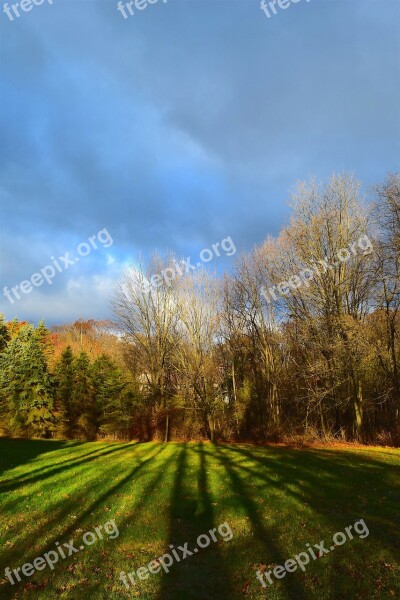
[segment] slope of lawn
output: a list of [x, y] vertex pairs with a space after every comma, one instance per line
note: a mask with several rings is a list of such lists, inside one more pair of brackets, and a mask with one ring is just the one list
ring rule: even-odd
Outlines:
[[[400, 597], [400, 451], [384, 449], [298, 449], [193, 443], [120, 443], [112, 444], [0, 439], [0, 598], [81, 599], [116, 599], [133, 598], [174, 600], [255, 598], [287, 599], [394, 599]], [[298, 569], [264, 589], [254, 575], [258, 568], [267, 571], [322, 540], [330, 547], [333, 535], [363, 518], [370, 532], [363, 540], [357, 535], [321, 558], [310, 561], [304, 572]], [[226, 542], [217, 531], [218, 541], [170, 567], [170, 573], [154, 574], [127, 589], [119, 579], [120, 571], [131, 572], [170, 550], [169, 545], [195, 547], [197, 536], [227, 522], [234, 536]], [[59, 560], [52, 571], [48, 566], [12, 586], [4, 576], [5, 567], [21, 567], [71, 539], [79, 549], [83, 534], [114, 519], [120, 535], [110, 540], [108, 535], [70, 556]]]

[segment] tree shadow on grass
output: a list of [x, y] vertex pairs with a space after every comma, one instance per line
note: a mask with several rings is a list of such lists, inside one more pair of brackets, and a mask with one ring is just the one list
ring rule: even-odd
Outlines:
[[[37, 556], [43, 556], [44, 553], [54, 549], [56, 541], [68, 541], [68, 537], [72, 534], [76, 537], [76, 530], [104, 503], [139, 472], [148, 462], [156, 457], [164, 448], [158, 448], [154, 453], [154, 447], [152, 444], [137, 461], [137, 462], [125, 476], [114, 485], [104, 490], [105, 484], [104, 479], [98, 482], [99, 491], [96, 495], [96, 500], [93, 502], [82, 511], [72, 524], [66, 527], [60, 532], [46, 539], [46, 545], [34, 556], [32, 556], [32, 549], [37, 539], [41, 539], [44, 534], [43, 530], [34, 529], [21, 543], [19, 547], [29, 548], [29, 554], [22, 555], [20, 552], [18, 557], [13, 549], [6, 551], [2, 556], [2, 564], [11, 568], [30, 562]], [[69, 502], [61, 511], [57, 511], [46, 523], [46, 531], [51, 530], [57, 526], [70, 515], [72, 508]], [[0, 587], [0, 597], [7, 599], [12, 598], [16, 590], [9, 583]], [[39, 576], [35, 573], [35, 577], [39, 579], [50, 577], [48, 569], [44, 573], [43, 577]], [[22, 581], [19, 585], [23, 586], [23, 582], [28, 582], [22, 575]], [[78, 513], [78, 505], [74, 505], [73, 510]], [[112, 515], [107, 515], [105, 521], [110, 519]], [[35, 580], [31, 578], [30, 583], [35, 584]], [[11, 561], [16, 564], [12, 566]]]
[[90, 462], [121, 451], [130, 446], [134, 447], [137, 443], [130, 443], [114, 445], [110, 448], [99, 448], [85, 454], [56, 463], [56, 466], [49, 465], [21, 475], [14, 478], [4, 480], [0, 480], [0, 491], [4, 493], [8, 492], [38, 481], [42, 481], [49, 477], [68, 469], [73, 468], [81, 464]]
[[[163, 573], [158, 598], [162, 600], [222, 599], [231, 597], [231, 586], [219, 547], [219, 542], [214, 542], [208, 531], [215, 529], [214, 514], [209, 489], [205, 455], [202, 444], [197, 444], [197, 452], [192, 450], [184, 443], [178, 457], [175, 479], [170, 502], [169, 546], [164, 551], [171, 554], [173, 549], [177, 551], [180, 561], [174, 560], [169, 573]], [[207, 534], [211, 541], [207, 548], [199, 548], [196, 542], [200, 534]], [[178, 546], [184, 546], [187, 541], [187, 548], [194, 554], [184, 557]], [[197, 486], [193, 484], [193, 476], [190, 471], [194, 461], [195, 465]]]
[[[269, 452], [234, 446], [216, 448], [216, 452], [222, 457], [225, 468], [230, 472], [233, 484], [245, 500], [252, 523], [259, 529], [259, 520], [255, 511], [257, 505], [249, 499], [249, 492], [245, 482], [250, 481], [256, 486], [263, 482], [268, 486], [269, 508], [275, 511], [278, 504], [276, 492], [284, 492], [287, 499], [281, 499], [282, 509], [293, 525], [303, 523], [309, 533], [309, 542], [318, 544], [323, 537], [330, 552], [310, 570], [304, 578], [307, 597], [313, 597], [311, 578], [317, 574], [332, 598], [344, 598], [348, 594], [359, 599], [369, 593], [370, 578], [360, 580], [359, 576], [372, 561], [382, 562], [382, 555], [396, 560], [398, 553], [395, 530], [400, 531], [396, 519], [398, 504], [393, 496], [399, 492], [399, 487], [389, 490], [385, 479], [391, 471], [391, 464], [347, 452], [345, 454], [332, 451], [274, 449]], [[357, 533], [340, 551], [331, 546], [333, 535], [360, 520], [364, 519], [371, 534], [367, 542], [359, 543]], [[303, 536], [293, 527], [293, 537], [303, 538], [299, 548], [294, 552], [282, 549], [283, 553], [269, 544], [273, 561], [281, 564], [296, 553], [306, 550]], [[294, 573], [283, 578], [281, 585], [286, 585], [289, 598], [300, 598], [301, 590], [288, 588], [288, 581], [294, 581]], [[287, 514], [292, 504], [293, 514]], [[389, 574], [385, 579], [387, 586], [390, 579]], [[252, 496], [257, 497], [257, 486]], [[280, 528], [282, 533], [285, 529], [284, 523]], [[358, 587], [360, 595], [354, 596]], [[288, 539], [288, 547], [292, 540]], [[249, 465], [249, 459], [254, 463]]]
[[[128, 578], [127, 582], [130, 587], [130, 592], [142, 594], [144, 598], [147, 597], [144, 589], [136, 574], [132, 569], [136, 569], [144, 562], [142, 545], [141, 540], [143, 540], [143, 527], [140, 527], [138, 532], [138, 523], [143, 515], [145, 520], [145, 514], [146, 507], [149, 503], [153, 502], [154, 494], [167, 477], [169, 467], [171, 466], [176, 459], [175, 452], [170, 457], [165, 459], [154, 475], [143, 488], [139, 498], [134, 504], [124, 520], [119, 517], [118, 522], [120, 533], [118, 543], [123, 547], [122, 556], [115, 565], [115, 559], [113, 559], [113, 569], [116, 578], [120, 582], [119, 575], [124, 571], [126, 578], [131, 570], [134, 581], [134, 585]], [[89, 597], [95, 596], [98, 591], [98, 581], [94, 578], [92, 582], [85, 589], [85, 594]], [[164, 445], [152, 456], [152, 460], [158, 457], [162, 451], [167, 450], [168, 446]], [[156, 536], [152, 539], [147, 539], [144, 543], [145, 546], [151, 545]], [[136, 532], [136, 537], [132, 539], [132, 522], [134, 525], [134, 532]], [[121, 580], [121, 590], [125, 591], [124, 585]], [[145, 528], [147, 524], [142, 522]], [[155, 556], [149, 557], [153, 560]], [[164, 485], [169, 485], [167, 481]]]
[[[233, 461], [229, 459], [223, 449], [219, 445], [214, 446], [216, 456], [228, 474], [231, 484], [231, 489], [239, 496], [240, 502], [244, 507], [250, 520], [254, 538], [258, 539], [261, 544], [265, 549], [265, 555], [261, 559], [268, 555], [272, 557], [275, 563], [282, 565], [289, 558], [286, 554], [282, 552], [275, 540], [278, 538], [278, 528], [265, 525], [260, 514], [259, 506], [251, 496], [246, 486], [244, 481], [237, 471], [237, 467]], [[308, 597], [304, 589], [301, 576], [297, 573], [293, 573], [291, 578], [286, 578], [281, 581], [288, 598], [295, 600], [306, 600]], [[254, 574], [252, 572], [248, 572], [249, 576]], [[261, 582], [259, 582], [260, 589], [261, 591]]]
[[49, 440], [32, 440], [13, 438], [0, 438], [0, 475], [4, 472], [25, 464], [35, 459], [42, 454], [70, 447], [71, 448], [84, 444], [84, 442]]
[[[357, 453], [313, 450], [296, 450], [272, 452], [267, 455], [235, 446], [225, 448], [225, 452], [232, 453], [244, 460], [235, 459], [235, 464], [238, 469], [268, 483], [271, 487], [280, 487], [284, 484], [286, 493], [302, 503], [306, 503], [316, 513], [321, 515], [329, 523], [341, 524], [337, 519], [343, 517], [343, 508], [349, 517], [361, 518], [360, 509], [367, 515], [379, 519], [384, 511], [389, 518], [395, 519], [398, 514], [398, 505], [396, 501], [400, 496], [400, 478], [398, 487], [391, 488], [388, 477], [400, 473], [400, 469], [395, 469], [392, 464], [368, 457], [364, 457]], [[392, 492], [382, 507], [382, 495], [388, 491]], [[246, 463], [249, 458], [256, 464], [249, 467]], [[355, 497], [360, 501], [355, 503]], [[262, 468], [261, 472], [256, 465]]]

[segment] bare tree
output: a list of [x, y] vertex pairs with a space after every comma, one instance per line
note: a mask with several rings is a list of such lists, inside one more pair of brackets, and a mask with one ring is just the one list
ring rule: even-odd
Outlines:
[[263, 288], [270, 279], [269, 269], [271, 258], [275, 250], [273, 241], [269, 240], [261, 247], [256, 249], [251, 253], [240, 258], [237, 262], [235, 274], [229, 283], [225, 282], [225, 299], [224, 314], [226, 329], [231, 331], [231, 336], [235, 329], [240, 331], [247, 339], [248, 357], [252, 368], [253, 392], [258, 406], [252, 408], [258, 415], [258, 420], [270, 434], [280, 428], [280, 400], [278, 390], [278, 383], [281, 371], [281, 355], [278, 341], [279, 335], [275, 318], [273, 303], [268, 303], [263, 293]]
[[[172, 282], [163, 278], [160, 274], [168, 268], [173, 268], [171, 260], [163, 261], [158, 255], [154, 255], [145, 267], [141, 262], [138, 266], [134, 265], [126, 270], [117, 286], [113, 303], [114, 309], [121, 327], [129, 344], [129, 349], [135, 358], [134, 368], [139, 370], [139, 376], [145, 384], [152, 409], [163, 408], [166, 416], [165, 431], [165, 440], [168, 441], [169, 429], [169, 423], [168, 402], [171, 395], [173, 353], [178, 341], [178, 314], [175, 287]], [[155, 274], [160, 276], [156, 278], [157, 284], [152, 283]]]
[[223, 399], [222, 392], [222, 378], [216, 358], [216, 350], [219, 316], [218, 305], [219, 301], [216, 281], [204, 271], [200, 271], [195, 274], [181, 278], [179, 283], [178, 306], [178, 313], [180, 322], [181, 342], [176, 349], [175, 362], [179, 374], [179, 378], [188, 391], [195, 408], [200, 413], [204, 426], [205, 431], [210, 440], [214, 441], [216, 425], [215, 420], [222, 406]]
[[[327, 369], [330, 375], [322, 394], [327, 399], [326, 386], [332, 391], [331, 403], [337, 405], [338, 375], [343, 377], [342, 385], [348, 386], [349, 399], [353, 402], [355, 433], [361, 439], [364, 435], [364, 406], [362, 385], [361, 358], [363, 347], [362, 340], [357, 332], [371, 306], [372, 275], [368, 258], [373, 249], [369, 242], [369, 215], [359, 196], [359, 184], [351, 177], [334, 175], [326, 186], [313, 181], [309, 184], [300, 184], [293, 195], [292, 206], [294, 211], [290, 225], [281, 235], [278, 241], [279, 250], [275, 264], [276, 277], [290, 283], [285, 289], [284, 304], [288, 314], [309, 324], [309, 331], [327, 362]], [[308, 277], [298, 277], [302, 273]]]
[[[379, 357], [379, 364], [391, 384], [387, 389], [387, 398], [390, 402], [389, 418], [394, 418], [400, 432], [400, 359], [399, 355], [400, 347], [400, 218], [400, 174], [391, 174], [384, 183], [376, 188], [377, 198], [375, 209], [375, 220], [379, 230], [379, 238], [377, 242], [376, 263], [376, 308], [383, 316], [384, 326], [383, 331], [378, 330], [375, 337], [376, 343], [375, 347]], [[386, 342], [383, 346], [380, 342], [384, 338]], [[375, 326], [379, 324], [379, 320], [375, 320]]]

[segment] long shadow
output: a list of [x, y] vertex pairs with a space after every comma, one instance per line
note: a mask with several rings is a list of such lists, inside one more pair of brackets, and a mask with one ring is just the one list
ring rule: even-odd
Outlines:
[[[234, 453], [243, 458], [244, 462], [249, 459], [255, 463], [255, 467], [242, 466], [240, 461], [235, 460], [235, 465], [258, 478], [265, 480], [270, 486], [286, 485], [288, 495], [295, 496], [304, 503], [305, 498], [314, 511], [323, 513], [327, 505], [334, 503], [339, 499], [352, 503], [352, 494], [356, 488], [358, 494], [366, 484], [370, 486], [372, 478], [381, 483], [383, 477], [387, 475], [393, 466], [390, 462], [382, 462], [355, 454], [346, 453], [345, 455], [330, 451], [303, 450], [287, 451], [281, 448], [274, 458], [272, 454], [267, 456], [235, 446], [230, 446], [228, 452]], [[263, 468], [263, 473], [256, 467], [257, 463]], [[280, 477], [278, 482], [273, 480], [274, 475]], [[298, 492], [293, 490], [293, 486], [297, 488]], [[292, 488], [288, 488], [288, 484], [292, 484]]]
[[197, 486], [193, 486], [193, 481], [189, 473], [188, 462], [190, 455], [186, 442], [182, 447], [177, 461], [176, 474], [170, 502], [170, 522], [168, 540], [169, 547], [164, 550], [171, 554], [171, 546], [178, 547], [188, 542], [188, 549], [194, 553], [184, 559], [178, 549], [181, 562], [174, 561], [169, 573], [162, 576], [161, 585], [158, 596], [159, 600], [181, 600], [227, 598], [231, 598], [231, 590], [230, 585], [217, 543], [212, 541], [207, 548], [198, 548], [198, 553], [193, 552], [196, 547], [197, 537], [201, 534], [208, 534], [209, 530], [214, 528], [214, 518], [211, 500], [208, 490], [208, 482], [204, 454], [200, 448], [198, 453], [193, 453], [193, 458], [200, 462], [197, 474]]
[[0, 482], [0, 491], [3, 493], [8, 492], [38, 481], [42, 481], [49, 477], [61, 472], [77, 466], [83, 463], [88, 463], [108, 455], [117, 453], [123, 450], [128, 446], [133, 446], [138, 443], [129, 443], [108, 449], [98, 449], [85, 455], [63, 461], [60, 467], [58, 462], [55, 467], [50, 466], [35, 470], [42, 473], [31, 476], [30, 474], [22, 475], [17, 478], [6, 480]]
[[[200, 458], [200, 468], [198, 478], [198, 487], [200, 503], [203, 510], [201, 528], [202, 532], [206, 532], [215, 527], [215, 512], [213, 507], [212, 498], [209, 491], [210, 486], [207, 471], [209, 466], [204, 448], [204, 443], [198, 444], [198, 450]], [[212, 565], [215, 571], [213, 574], [214, 580], [214, 584], [210, 592], [210, 598], [229, 598], [233, 597], [233, 592], [228, 570], [222, 555], [220, 548], [220, 543], [215, 543], [210, 550], [212, 557]], [[217, 538], [221, 537], [217, 534]]]
[[[136, 518], [139, 518], [148, 504], [152, 501], [154, 492], [167, 476], [168, 469], [175, 459], [175, 453], [172, 456], [166, 459], [157, 471], [155, 475], [141, 491], [141, 496], [137, 502], [133, 505], [133, 510], [129, 512], [129, 518], [122, 520], [118, 517], [118, 526], [120, 530], [119, 544], [124, 546], [125, 539], [131, 552], [132, 547], [130, 543], [131, 535], [129, 524], [133, 520], [137, 527]], [[132, 570], [139, 567], [132, 562], [127, 567], [125, 564], [126, 558], [124, 562], [119, 562], [116, 572], [120, 573], [122, 569], [127, 574]], [[93, 583], [85, 589], [85, 593], [89, 598], [92, 590], [93, 594], [98, 591], [98, 582], [95, 578]], [[132, 575], [135, 579], [135, 589], [131, 588], [134, 594], [138, 590], [141, 594], [142, 588], [141, 581], [132, 572]], [[162, 446], [150, 460], [155, 459], [161, 452], [166, 450], [167, 446]], [[124, 590], [122, 582], [120, 588]]]
[[[122, 479], [102, 493], [99, 492], [96, 496], [96, 500], [89, 505], [74, 521], [73, 523], [50, 538], [46, 538], [46, 546], [41, 555], [49, 549], [54, 549], [55, 542], [61, 540], [67, 540], [69, 535], [76, 532], [80, 524], [84, 522], [102, 503], [106, 502], [107, 498], [113, 495], [146, 465], [151, 460], [165, 449], [162, 447], [155, 452], [134, 466]], [[51, 519], [46, 522], [46, 530], [50, 530], [64, 520], [71, 513], [71, 505], [68, 503], [63, 510], [57, 512]], [[43, 536], [43, 532], [35, 530], [28, 535], [20, 544], [20, 548], [32, 548], [35, 541]], [[14, 551], [11, 549], [3, 553], [2, 558], [2, 563], [6, 566], [10, 566], [10, 560], [16, 560]], [[143, 458], [155, 449], [152, 447], [140, 457]], [[23, 556], [21, 564], [29, 561], [29, 557]], [[10, 583], [6, 588], [11, 588]]]
[[42, 454], [66, 448], [80, 445], [85, 442], [81, 442], [50, 440], [32, 440], [8, 438], [0, 438], [0, 475], [7, 470], [16, 468], [18, 466], [28, 463]]
[[[287, 493], [302, 502], [306, 501], [314, 511], [326, 516], [326, 509], [339, 502], [350, 505], [357, 510], [350, 514], [357, 516], [359, 507], [354, 506], [353, 497], [354, 493], [360, 494], [363, 489], [368, 496], [373, 481], [383, 487], [382, 480], [394, 468], [391, 463], [383, 462], [370, 458], [364, 458], [357, 454], [346, 453], [346, 457], [333, 452], [302, 450], [281, 452], [267, 456], [258, 454], [258, 452], [233, 446], [228, 448], [228, 452], [233, 453], [244, 459], [249, 459], [255, 463], [252, 467], [235, 460], [235, 466], [276, 487], [284, 485]], [[399, 489], [394, 491], [394, 500], [398, 495]], [[257, 470], [257, 463], [262, 469]], [[274, 477], [280, 478], [277, 482]], [[373, 502], [368, 503], [373, 506]]]
[[[0, 478], [0, 483], [9, 483], [17, 481], [25, 477], [33, 475], [47, 470], [53, 467], [52, 456], [49, 460], [49, 464], [35, 469], [30, 469], [26, 472], [16, 476], [5, 479]], [[71, 462], [80, 458], [87, 457], [94, 454], [99, 453], [106, 450], [105, 446], [100, 446], [95, 449], [89, 452], [75, 454], [71, 457], [67, 458], [63, 460], [56, 460], [55, 464], [58, 466], [66, 464]], [[114, 448], [119, 447], [126, 446], [126, 443], [113, 443], [112, 446]], [[92, 448], [94, 444], [91, 442], [86, 443]], [[136, 443], [132, 442], [132, 446]], [[69, 454], [66, 456], [70, 456]]]
[[[260, 456], [258, 450], [251, 451], [247, 448], [232, 446], [219, 451], [225, 455], [226, 468], [237, 473], [236, 478], [251, 477], [252, 481], [265, 481], [271, 489], [278, 488], [285, 491], [288, 498], [292, 497], [302, 503], [300, 509], [306, 507], [313, 514], [318, 515], [317, 527], [329, 531], [328, 539], [338, 531], [343, 531], [345, 526], [350, 525], [361, 518], [367, 523], [371, 534], [370, 538], [362, 547], [358, 546], [358, 552], [350, 554], [350, 548], [330, 554], [325, 567], [335, 597], [342, 598], [346, 593], [346, 577], [340, 576], [348, 566], [342, 564], [349, 556], [354, 556], [353, 568], [368, 557], [372, 549], [375, 555], [384, 552], [396, 560], [398, 539], [395, 532], [397, 528], [399, 487], [386, 485], [385, 480], [393, 465], [354, 453], [338, 453], [331, 451], [306, 450], [288, 451], [281, 449]], [[252, 460], [255, 466], [244, 465], [241, 460], [229, 458], [228, 454]], [[382, 491], [388, 493], [383, 504]], [[306, 520], [312, 521], [310, 512]], [[291, 506], [289, 500], [285, 507]], [[369, 550], [368, 542], [372, 544]]]
[[[228, 458], [226, 454], [217, 444], [215, 447], [216, 455], [228, 474], [231, 481], [232, 487], [241, 498], [241, 502], [245, 509], [251, 521], [254, 537], [259, 540], [265, 548], [265, 555], [273, 558], [273, 561], [282, 566], [288, 557], [282, 553], [274, 541], [277, 537], [278, 533], [277, 528], [270, 526], [266, 527], [259, 514], [259, 507], [251, 497], [242, 480], [236, 471], [235, 464]], [[307, 596], [300, 577], [297, 573], [293, 573], [291, 578], [283, 578], [282, 583], [289, 598], [295, 600], [306, 600]]]

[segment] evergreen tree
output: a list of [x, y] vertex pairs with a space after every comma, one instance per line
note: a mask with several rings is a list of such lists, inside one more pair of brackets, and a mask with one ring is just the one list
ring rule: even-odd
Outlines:
[[0, 352], [2, 352], [6, 346], [9, 341], [10, 338], [6, 324], [4, 320], [4, 316], [0, 313]]
[[55, 394], [55, 413], [56, 421], [55, 436], [62, 438], [67, 438], [71, 437], [73, 428], [72, 415], [73, 388], [74, 384], [74, 369], [72, 348], [69, 345], [62, 353], [60, 358], [55, 368], [54, 378]]
[[73, 437], [80, 439], [94, 440], [97, 432], [97, 415], [94, 388], [91, 376], [90, 360], [88, 356], [85, 352], [81, 352], [73, 361], [73, 384], [71, 404], [71, 411], [72, 431]]
[[121, 435], [126, 436], [129, 432], [132, 416], [131, 396], [129, 394], [126, 380], [122, 372], [116, 365], [107, 355], [104, 354], [96, 359], [92, 366], [92, 371], [93, 381], [99, 418], [100, 431], [104, 434], [117, 436]]
[[36, 337], [45, 356], [48, 362], [54, 353], [54, 349], [52, 341], [52, 335], [49, 329], [45, 325], [44, 321], [42, 319], [38, 325], [35, 331]]
[[11, 433], [32, 436], [49, 437], [54, 427], [52, 390], [45, 357], [31, 325], [23, 325], [9, 343], [0, 357], [0, 386], [2, 402], [2, 418]]

